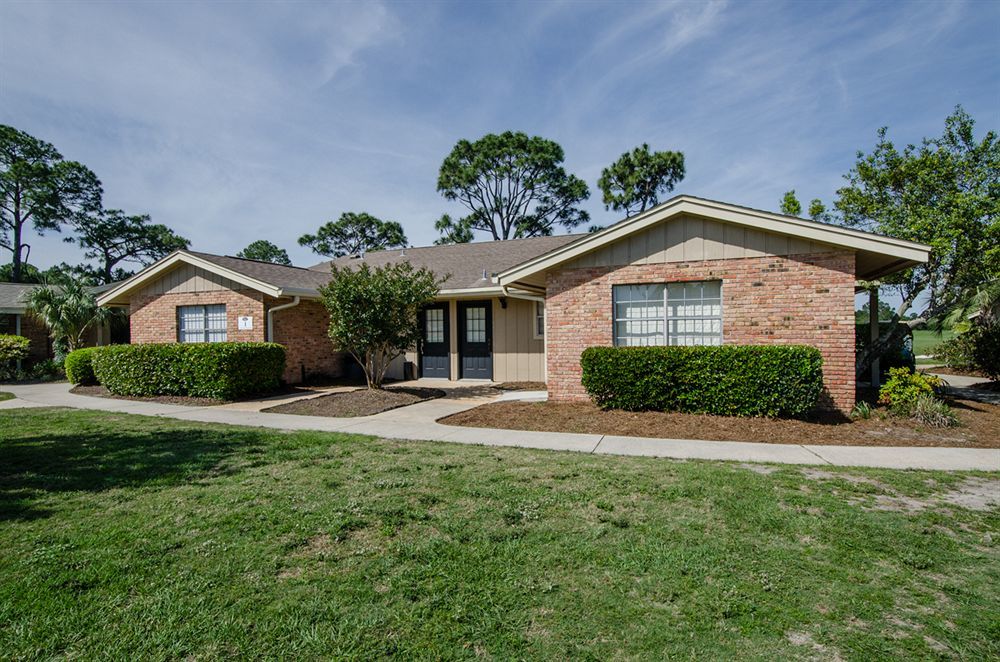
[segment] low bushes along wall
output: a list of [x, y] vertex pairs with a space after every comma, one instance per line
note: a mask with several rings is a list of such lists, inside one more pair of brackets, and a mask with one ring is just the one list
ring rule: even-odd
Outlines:
[[222, 399], [230, 399], [269, 392], [279, 386], [285, 363], [285, 348], [277, 343], [236, 342], [232, 343], [118, 345], [99, 348], [92, 355], [93, 371], [97, 381], [114, 394], [128, 396], [176, 395]]
[[814, 347], [785, 345], [764, 346], [723, 345], [698, 347], [590, 347], [581, 354], [582, 382], [589, 395], [600, 407], [610, 409], [672, 411], [737, 416], [800, 417], [814, 411], [823, 388], [821, 353]]

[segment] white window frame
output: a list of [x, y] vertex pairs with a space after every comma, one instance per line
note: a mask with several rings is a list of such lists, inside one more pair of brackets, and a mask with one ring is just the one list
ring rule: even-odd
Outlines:
[[545, 306], [543, 301], [535, 301], [533, 321], [533, 339], [538, 340], [544, 340], [545, 320]]
[[[228, 342], [228, 313], [226, 304], [198, 304], [194, 305], [177, 306], [176, 310], [177, 324], [177, 342], [182, 343], [189, 343]], [[184, 310], [201, 309], [202, 321], [202, 340], [189, 340], [185, 337], [191, 333], [183, 327]], [[209, 323], [211, 309], [217, 309], [221, 308], [223, 319], [223, 325], [221, 329], [211, 327]], [[221, 333], [222, 340], [211, 340], [209, 335]]]
[[[614, 346], [643, 346], [645, 345], [631, 345], [623, 341], [628, 336], [620, 336], [618, 332], [619, 323], [636, 322], [650, 322], [662, 324], [662, 342], [649, 342], [645, 346], [716, 346], [724, 343], [724, 299], [722, 281], [708, 280], [663, 282], [651, 283], [630, 283], [613, 286], [612, 297], [612, 337]], [[708, 283], [719, 283], [719, 315], [687, 315], [677, 316], [671, 315], [671, 300], [669, 296], [670, 286], [698, 284]], [[662, 315], [648, 318], [618, 318], [619, 288], [638, 287], [663, 286]], [[670, 329], [671, 323], [690, 321], [718, 322], [718, 333], [701, 337], [717, 340], [717, 342], [683, 343], [672, 342]], [[687, 335], [674, 332], [674, 340]], [[695, 301], [706, 301], [702, 298]]]

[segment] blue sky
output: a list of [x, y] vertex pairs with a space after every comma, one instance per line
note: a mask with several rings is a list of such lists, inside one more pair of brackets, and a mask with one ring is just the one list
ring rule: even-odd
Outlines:
[[[858, 149], [870, 149], [882, 124], [900, 143], [938, 134], [954, 104], [962, 103], [984, 129], [1000, 129], [1000, 2], [929, 2], [481, 3], [242, 4], [228, 3], [18, 3], [0, 3], [0, 120], [53, 143], [67, 156], [91, 166], [104, 183], [106, 206], [148, 214], [192, 240], [195, 250], [233, 254], [254, 239], [266, 238], [287, 249], [297, 265], [319, 261], [295, 239], [345, 211], [365, 211], [402, 223], [413, 245], [426, 245], [437, 237], [432, 223], [443, 213], [461, 214], [461, 209], [435, 192], [437, 169], [456, 141], [512, 128], [556, 140], [565, 148], [567, 169], [586, 180], [593, 193], [586, 206], [596, 224], [618, 220], [602, 207], [595, 183], [603, 167], [640, 142], [686, 153], [688, 175], [676, 191], [774, 210], [784, 190], [795, 188], [803, 202], [817, 196], [830, 203]], [[32, 262], [41, 266], [82, 260], [79, 250], [52, 235], [33, 241]]]

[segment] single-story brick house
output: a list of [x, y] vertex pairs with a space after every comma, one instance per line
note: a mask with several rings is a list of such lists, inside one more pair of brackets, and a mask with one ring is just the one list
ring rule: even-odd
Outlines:
[[334, 352], [326, 335], [327, 317], [317, 291], [329, 278], [330, 265], [347, 266], [365, 262], [374, 266], [405, 260], [449, 277], [435, 302], [421, 314], [422, 343], [406, 356], [417, 376], [504, 381], [546, 381], [551, 399], [570, 400], [587, 398], [580, 382], [580, 352], [594, 345], [809, 344], [823, 352], [826, 389], [833, 406], [848, 410], [854, 403], [854, 297], [858, 280], [875, 280], [928, 260], [928, 246], [845, 228], [683, 195], [594, 233], [380, 251], [300, 268], [187, 251], [176, 252], [99, 296], [101, 305], [129, 306], [132, 342], [276, 341], [288, 347], [287, 381], [296, 382], [313, 373], [340, 374], [345, 368], [344, 357]]

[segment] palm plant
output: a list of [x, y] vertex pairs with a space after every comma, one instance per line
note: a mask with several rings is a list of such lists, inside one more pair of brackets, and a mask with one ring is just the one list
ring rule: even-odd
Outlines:
[[91, 328], [109, 320], [114, 314], [110, 309], [99, 307], [90, 288], [90, 279], [65, 274], [55, 282], [47, 282], [30, 291], [25, 300], [27, 312], [47, 326], [53, 339], [57, 345], [64, 342], [69, 352], [83, 346], [85, 333]]

